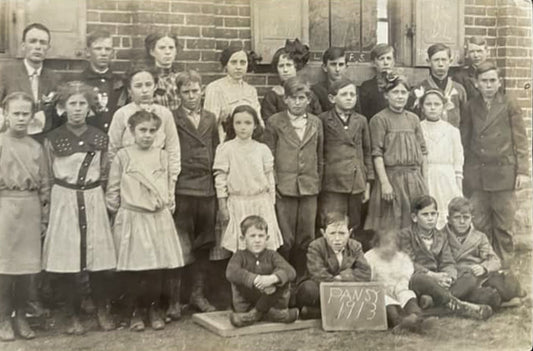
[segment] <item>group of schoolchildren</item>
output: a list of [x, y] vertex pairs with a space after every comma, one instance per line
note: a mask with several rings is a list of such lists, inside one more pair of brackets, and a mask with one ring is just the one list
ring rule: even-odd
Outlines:
[[[35, 337], [25, 313], [40, 306], [38, 287], [45, 281], [64, 291], [68, 318], [67, 333], [79, 335], [86, 331], [80, 320], [82, 302], [89, 293], [96, 307], [97, 320], [103, 331], [117, 328], [109, 306], [118, 288], [131, 331], [144, 331], [146, 321], [155, 331], [181, 317], [180, 294], [183, 267], [189, 266], [191, 286], [190, 304], [204, 313], [217, 310], [204, 296], [210, 264], [227, 264], [226, 277], [231, 284], [233, 310], [229, 321], [238, 328], [261, 320], [289, 323], [299, 318], [320, 318], [320, 282], [381, 282], [385, 288], [387, 319], [392, 330], [420, 332], [427, 327], [424, 309], [441, 306], [461, 316], [485, 320], [505, 302], [524, 294], [512, 273], [514, 191], [528, 183], [527, 137], [518, 105], [501, 93], [498, 67], [486, 60], [487, 44], [475, 37], [466, 44], [470, 67], [458, 73], [460, 83], [450, 78], [451, 50], [439, 43], [427, 49], [431, 77], [412, 90], [408, 80], [394, 70], [394, 49], [387, 44], [377, 44], [370, 56], [378, 74], [358, 87], [344, 75], [347, 65], [344, 48], [329, 48], [324, 54], [322, 67], [327, 78], [310, 88], [299, 72], [309, 60], [309, 48], [295, 39], [276, 52], [272, 64], [281, 81], [259, 101], [256, 89], [244, 81], [251, 60], [242, 47], [231, 46], [222, 51], [220, 61], [227, 75], [207, 85], [204, 102], [201, 77], [195, 70], [177, 72], [173, 66], [177, 53], [177, 38], [169, 34], [151, 34], [145, 38], [147, 62], [132, 65], [123, 80], [111, 71], [112, 39], [108, 32], [92, 32], [87, 39], [88, 67], [77, 80], [57, 85], [58, 79], [42, 65], [50, 44], [50, 32], [42, 24], [32, 24], [23, 31], [24, 60], [12, 69], [0, 72], [0, 93], [4, 123], [0, 141], [0, 340]], [[373, 238], [353, 239], [370, 230]]]

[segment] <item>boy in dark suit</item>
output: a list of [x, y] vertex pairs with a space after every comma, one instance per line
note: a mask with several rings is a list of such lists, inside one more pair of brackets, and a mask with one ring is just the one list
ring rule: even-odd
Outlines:
[[326, 78], [322, 81], [312, 86], [311, 90], [318, 98], [323, 111], [330, 111], [333, 107], [333, 103], [330, 101], [328, 96], [329, 92], [329, 88], [332, 83], [342, 78], [345, 72], [347, 67], [345, 49], [340, 47], [331, 47], [324, 52], [322, 60], [323, 60], [322, 69], [326, 74]]
[[306, 112], [310, 94], [309, 87], [297, 77], [288, 79], [285, 83], [285, 101], [289, 110], [275, 114], [267, 120], [265, 138], [265, 142], [272, 151], [274, 158], [274, 166], [278, 196], [276, 200], [276, 209], [278, 221], [283, 238], [283, 246], [278, 250], [295, 268], [298, 276], [302, 276], [305, 271], [305, 263], [307, 247], [315, 237], [315, 224], [317, 209], [317, 197], [321, 185], [323, 165], [323, 131], [322, 124], [319, 118]]
[[117, 109], [125, 103], [125, 93], [123, 83], [119, 76], [112, 71], [110, 66], [114, 51], [111, 35], [108, 31], [98, 30], [87, 35], [87, 47], [86, 52], [88, 60], [88, 64], [85, 70], [79, 75], [79, 80], [94, 88], [97, 98], [96, 110], [94, 115], [88, 117], [87, 124], [94, 126], [107, 133], [113, 115]]
[[60, 81], [59, 75], [43, 66], [47, 51], [49, 50], [51, 38], [49, 29], [45, 26], [39, 23], [32, 23], [23, 30], [22, 39], [22, 48], [24, 55], [24, 59], [16, 63], [11, 66], [3, 67], [0, 72], [0, 102], [10, 93], [19, 91], [27, 93], [34, 98], [37, 108], [36, 112], [28, 128], [28, 134], [34, 136], [38, 141], [42, 142], [45, 133], [53, 128], [54, 108], [52, 103], [55, 92]]
[[392, 70], [395, 64], [394, 49], [393, 47], [387, 44], [377, 44], [372, 50], [370, 54], [370, 59], [376, 71], [376, 76], [369, 80], [363, 82], [359, 89], [361, 113], [369, 120], [376, 114], [388, 106], [388, 104], [381, 86], [379, 86], [385, 83], [380, 81], [382, 73]]
[[349, 228], [359, 229], [361, 222], [361, 204], [368, 201], [370, 193], [370, 181], [374, 179], [374, 171], [372, 161], [369, 128], [366, 118], [353, 111], [357, 100], [356, 85], [351, 81], [343, 77], [342, 79], [333, 83], [329, 88], [329, 99], [334, 104], [334, 108], [320, 115], [324, 132], [324, 174], [320, 198], [320, 214], [323, 220], [327, 211], [333, 211], [343, 213], [349, 217]]
[[517, 208], [515, 190], [526, 186], [529, 182], [528, 151], [529, 145], [520, 107], [517, 102], [500, 92], [501, 80], [497, 66], [488, 60], [476, 66], [476, 81], [480, 94], [468, 101], [463, 113], [460, 130], [465, 153], [464, 174], [465, 185], [473, 191], [471, 198], [474, 207], [473, 218], [475, 228], [487, 235], [504, 268], [509, 268], [514, 254], [513, 231], [514, 216]]
[[[472, 217], [473, 207], [470, 201], [462, 197], [456, 197], [451, 200], [448, 206], [448, 222], [443, 230], [447, 235], [450, 248], [455, 260], [458, 273], [457, 285], [460, 285], [456, 292], [456, 297], [471, 302], [490, 305], [493, 310], [497, 310], [502, 302], [507, 302], [512, 299], [518, 298], [524, 294], [517, 279], [512, 274], [500, 271], [501, 263], [491, 246], [486, 235], [472, 227]], [[502, 280], [510, 284], [500, 284]]]
[[295, 269], [289, 264], [275, 251], [266, 249], [266, 243], [268, 239], [268, 227], [266, 221], [260, 216], [253, 215], [245, 218], [240, 224], [242, 238], [246, 245], [246, 249], [237, 251], [229, 261], [226, 272], [226, 276], [232, 287], [233, 312], [230, 316], [231, 323], [237, 327], [247, 326], [261, 320], [276, 322], [293, 323], [298, 317], [298, 308], [288, 308], [290, 293], [290, 283], [295, 277]]
[[322, 237], [315, 240], [309, 245], [307, 256], [307, 274], [298, 286], [296, 293], [296, 303], [301, 309], [302, 319], [320, 318], [320, 294], [319, 286], [321, 282], [366, 282], [371, 280], [371, 269], [364, 256], [361, 244], [357, 241], [350, 238], [350, 231], [348, 227], [348, 216], [337, 212], [328, 212], [323, 222]]
[[[181, 169], [175, 189], [176, 197], [176, 210], [174, 216], [178, 233], [187, 241], [195, 260], [192, 266], [192, 291], [190, 299], [190, 303], [199, 310], [203, 312], [210, 312], [216, 310], [204, 296], [204, 289], [206, 281], [206, 271], [209, 258], [209, 249], [215, 245], [215, 226], [216, 200], [212, 168], [214, 159], [214, 154], [219, 141], [215, 116], [210, 112], [202, 109], [201, 102], [202, 93], [201, 84], [201, 76], [194, 69], [178, 73], [176, 84], [181, 100], [181, 106], [173, 113], [177, 128], [182, 152]], [[171, 302], [168, 314], [174, 319], [179, 318], [179, 295], [171, 294]], [[179, 280], [175, 289], [179, 294]]]
[[465, 57], [467, 61], [467, 64], [456, 72], [452, 78], [459, 83], [465, 88], [467, 96], [467, 101], [479, 95], [479, 91], [476, 86], [476, 76], [475, 72], [477, 66], [486, 61], [489, 53], [486, 40], [480, 37], [470, 37], [465, 44]]

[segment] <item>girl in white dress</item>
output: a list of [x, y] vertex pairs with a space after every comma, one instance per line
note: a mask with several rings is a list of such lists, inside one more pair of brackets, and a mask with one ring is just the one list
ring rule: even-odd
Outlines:
[[267, 249], [276, 250], [282, 245], [282, 237], [277, 221], [274, 207], [276, 194], [273, 167], [273, 157], [269, 148], [264, 144], [253, 140], [261, 135], [261, 129], [258, 114], [252, 106], [242, 105], [235, 108], [228, 121], [228, 141], [218, 146], [214, 162], [215, 186], [219, 204], [219, 214], [223, 223], [228, 223], [221, 239], [221, 246], [232, 252], [245, 248], [245, 243], [240, 239], [241, 235], [240, 224], [243, 219], [251, 215], [258, 215], [264, 218], [268, 225], [269, 237], [267, 241]]
[[141, 110], [134, 113], [128, 120], [129, 129], [136, 143], [118, 150], [112, 164], [106, 196], [107, 206], [111, 213], [116, 213], [113, 230], [114, 239], [117, 250], [117, 270], [124, 272], [128, 287], [126, 294], [127, 306], [131, 312], [130, 329], [140, 331], [145, 329], [141, 311], [148, 306], [149, 323], [154, 330], [163, 329], [165, 325], [159, 307], [159, 303], [164, 273], [171, 269], [179, 268], [185, 265], [186, 259], [175, 228], [172, 215], [175, 207], [174, 198], [175, 179], [171, 176], [168, 153], [154, 144], [162, 121], [155, 113]]
[[433, 197], [437, 200], [439, 215], [436, 228], [440, 229], [445, 226], [447, 218], [447, 210], [449, 201], [453, 198], [458, 196], [462, 196], [462, 185], [464, 154], [459, 130], [447, 122], [441, 119], [443, 115], [446, 102], [446, 98], [440, 90], [434, 89], [430, 89], [425, 92], [421, 99], [422, 112], [426, 118], [420, 123], [428, 151], [428, 181], [429, 195]]

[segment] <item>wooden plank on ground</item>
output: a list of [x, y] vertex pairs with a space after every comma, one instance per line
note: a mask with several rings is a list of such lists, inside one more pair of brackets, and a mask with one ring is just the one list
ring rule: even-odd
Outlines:
[[223, 337], [229, 337], [256, 334], [278, 332], [319, 327], [321, 326], [321, 322], [319, 319], [313, 320], [298, 320], [293, 323], [286, 324], [284, 323], [259, 322], [250, 326], [240, 328], [236, 328], [231, 325], [229, 318], [231, 311], [215, 311], [217, 312], [199, 313], [193, 314], [192, 318], [194, 322], [200, 325], [214, 333]]

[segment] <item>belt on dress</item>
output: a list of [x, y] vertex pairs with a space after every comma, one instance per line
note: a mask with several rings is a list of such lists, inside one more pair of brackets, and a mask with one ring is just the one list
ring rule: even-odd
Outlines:
[[81, 185], [74, 184], [68, 183], [62, 180], [55, 178], [54, 180], [54, 184], [70, 189], [77, 190], [88, 190], [96, 188], [101, 185], [101, 182], [99, 181], [94, 182]]
[[392, 166], [385, 166], [386, 169], [392, 171], [398, 170], [409, 171], [417, 171], [421, 169], [422, 168], [418, 165], [396, 165]]

